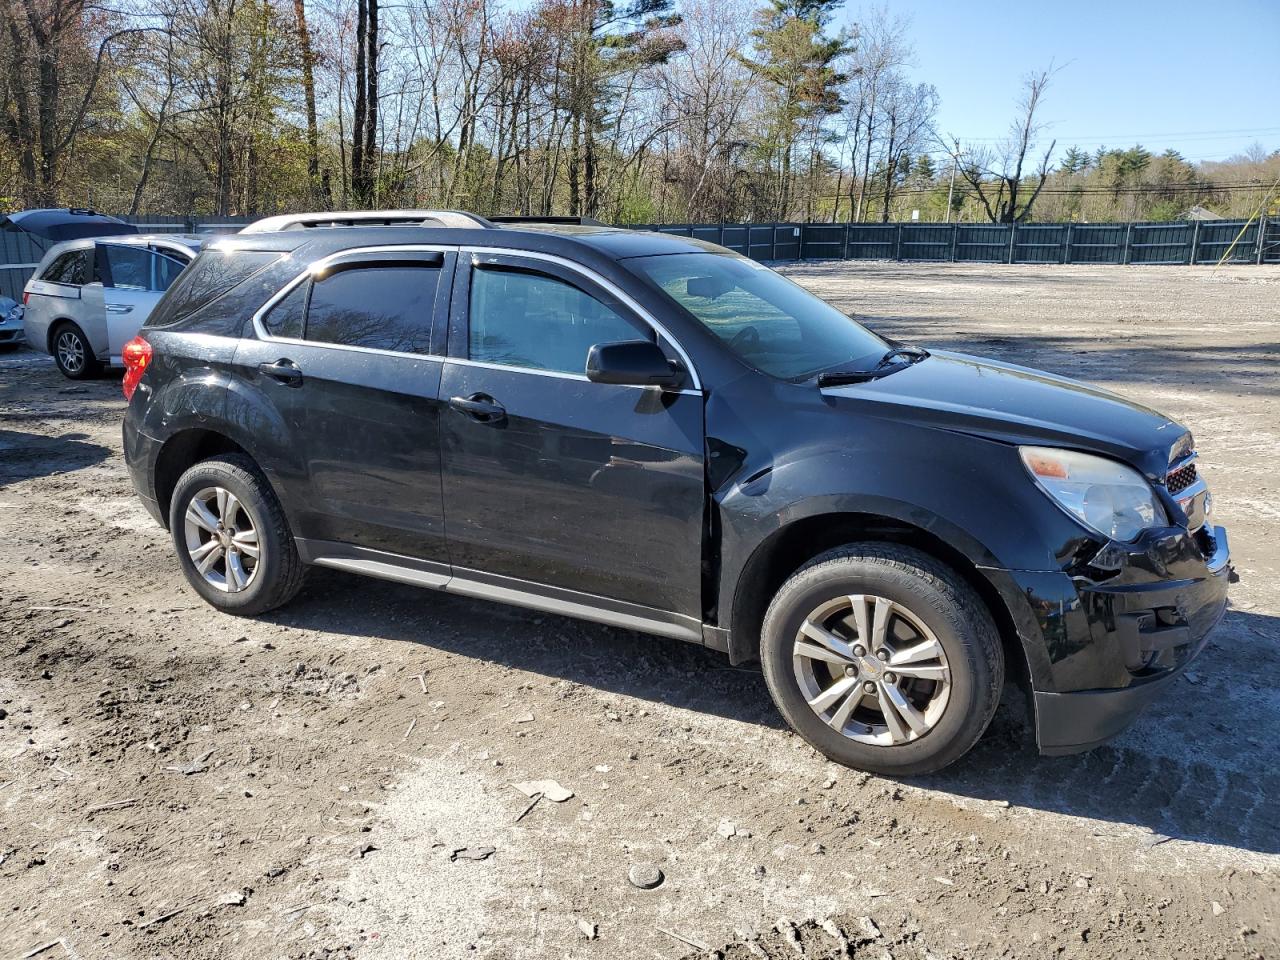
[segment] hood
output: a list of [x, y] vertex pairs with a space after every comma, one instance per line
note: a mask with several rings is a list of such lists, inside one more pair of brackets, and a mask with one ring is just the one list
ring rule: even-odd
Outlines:
[[1011, 443], [1059, 446], [1100, 453], [1133, 464], [1151, 479], [1163, 479], [1173, 451], [1187, 435], [1186, 428], [1159, 413], [1110, 392], [1074, 380], [1007, 363], [937, 350], [930, 357], [885, 377], [864, 383], [826, 388], [823, 395], [855, 403], [861, 412]]

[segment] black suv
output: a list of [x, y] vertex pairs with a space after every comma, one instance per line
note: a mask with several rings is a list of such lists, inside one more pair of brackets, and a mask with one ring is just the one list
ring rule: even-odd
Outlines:
[[177, 279], [127, 352], [125, 453], [137, 494], [171, 534], [186, 578], [208, 602], [229, 613], [255, 615], [289, 601], [311, 563], [613, 624], [725, 650], [734, 664], [759, 659], [777, 706], [794, 729], [831, 759], [895, 775], [933, 771], [965, 754], [991, 721], [1007, 674], [1028, 681], [1039, 745], [1046, 754], [1085, 750], [1116, 734], [1199, 653], [1225, 608], [1230, 569], [1225, 531], [1208, 523], [1210, 504], [1188, 430], [1159, 414], [1092, 386], [1012, 365], [887, 341], [762, 265], [698, 240], [579, 224], [493, 223], [473, 215], [421, 213], [370, 226], [358, 215], [290, 218], [212, 245]]

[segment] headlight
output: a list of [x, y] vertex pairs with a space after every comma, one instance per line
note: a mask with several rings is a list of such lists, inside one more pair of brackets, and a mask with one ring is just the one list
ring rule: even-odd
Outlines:
[[1144, 529], [1168, 523], [1164, 509], [1144, 477], [1132, 468], [1108, 458], [1057, 448], [1025, 446], [1018, 448], [1024, 464], [1042, 490], [1060, 506], [1086, 526], [1111, 539], [1132, 542]]

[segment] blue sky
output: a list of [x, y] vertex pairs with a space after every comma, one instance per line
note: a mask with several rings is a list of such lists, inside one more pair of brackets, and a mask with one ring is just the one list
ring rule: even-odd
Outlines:
[[[1043, 102], [1042, 115], [1061, 148], [1129, 147], [1138, 142], [1157, 153], [1171, 146], [1190, 160], [1223, 160], [1257, 141], [1269, 149], [1280, 149], [1280, 0], [1109, 0], [891, 0], [891, 12], [911, 18], [909, 36], [916, 49], [915, 77], [936, 85], [942, 101], [938, 130], [964, 138], [1001, 138], [1013, 116], [1021, 77], [1053, 62], [1061, 68]], [[854, 22], [865, 7], [852, 2], [839, 14], [838, 23]]]

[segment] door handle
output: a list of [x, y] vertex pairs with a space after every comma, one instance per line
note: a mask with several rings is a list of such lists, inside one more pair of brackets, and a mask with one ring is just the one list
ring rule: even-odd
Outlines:
[[482, 393], [476, 393], [466, 397], [457, 396], [450, 398], [449, 403], [451, 407], [464, 413], [480, 423], [497, 423], [506, 419], [506, 412], [504, 407], [491, 397]]
[[300, 387], [303, 382], [302, 372], [290, 359], [283, 358], [273, 363], [260, 363], [257, 370], [265, 376], [275, 380], [287, 386]]
[[133, 305], [125, 304], [120, 304], [108, 303], [105, 308], [107, 313], [116, 314], [127, 314], [133, 311]]

